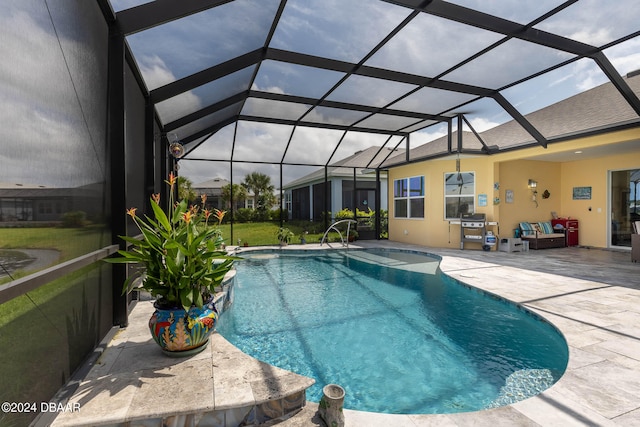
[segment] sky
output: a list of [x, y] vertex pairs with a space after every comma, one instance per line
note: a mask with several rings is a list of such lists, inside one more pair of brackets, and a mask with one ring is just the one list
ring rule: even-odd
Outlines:
[[[95, 46], [64, 31], [65, 18], [46, 8], [44, 1], [3, 0], [0, 15], [0, 52], [5, 60], [0, 63], [0, 106], [6, 150], [0, 151], [0, 182], [19, 182], [57, 186], [77, 186], [104, 179], [94, 130], [100, 123], [78, 124], [78, 119], [93, 113], [80, 111], [82, 97], [92, 96], [90, 82], [69, 73], [59, 51], [63, 50], [67, 61], [86, 61]], [[127, 37], [148, 88], [153, 89], [263, 46], [279, 0], [236, 0], [212, 9]], [[289, 0], [269, 47], [359, 63], [411, 10], [379, 0]], [[228, 160], [233, 147], [234, 181], [255, 170], [268, 174], [277, 187], [280, 183], [278, 166], [243, 162], [285, 162], [316, 165], [338, 160], [373, 145], [382, 146], [387, 136], [309, 128], [244, 122], [223, 128], [186, 157]], [[501, 39], [493, 33], [421, 13], [364, 64], [432, 77], [447, 71], [452, 65]], [[247, 89], [309, 97], [321, 96], [345, 76], [341, 73], [266, 60], [257, 70], [252, 66], [157, 105], [164, 124]], [[604, 6], [597, 0], [582, 0], [534, 27], [600, 47], [638, 29], [640, 11], [635, 0], [617, 0]], [[570, 58], [569, 54], [511, 39], [488, 54], [445, 75], [443, 79], [494, 88]], [[523, 115], [608, 81], [606, 77], [592, 60], [583, 59], [501, 92]], [[481, 100], [456, 109], [452, 107], [470, 100], [470, 95], [425, 88], [393, 104], [392, 108], [435, 114], [452, 108], [451, 113], [464, 113], [476, 131], [481, 132], [511, 119], [494, 101]], [[393, 103], [413, 86], [354, 75], [327, 96], [327, 100], [377, 106]], [[523, 1], [519, 0], [454, 0], [450, 2], [524, 24], [564, 2], [557, 0]], [[640, 36], [607, 49], [604, 53], [621, 75], [640, 68]], [[231, 174], [227, 163], [182, 160], [180, 172], [196, 183], [217, 177], [229, 178]], [[309, 107], [251, 99], [244, 104], [242, 114], [279, 115], [297, 120]], [[361, 119], [361, 114], [316, 107], [305, 118], [330, 123], [348, 124]], [[437, 126], [411, 134], [411, 148], [445, 135], [446, 127]], [[285, 183], [317, 168], [292, 165], [283, 172]], [[110, 0], [115, 12], [141, 4], [145, 0]], [[78, 158], [73, 167], [53, 171], [50, 164], [64, 164], [71, 154]], [[30, 143], [41, 147], [42, 141], [56, 141], [49, 149], [29, 150]], [[186, 135], [189, 129], [177, 129], [176, 138]], [[35, 54], [22, 55], [25, 49]], [[224, 110], [220, 115], [236, 113]]]

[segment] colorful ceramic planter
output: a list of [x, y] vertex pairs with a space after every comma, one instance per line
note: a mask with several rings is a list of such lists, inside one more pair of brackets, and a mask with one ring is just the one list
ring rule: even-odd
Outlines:
[[149, 328], [153, 338], [167, 355], [179, 357], [189, 356], [198, 353], [206, 348], [210, 336], [213, 332], [218, 318], [218, 314], [213, 302], [209, 302], [201, 308], [191, 307], [188, 312], [181, 308], [164, 309], [155, 304], [155, 310], [149, 321]]

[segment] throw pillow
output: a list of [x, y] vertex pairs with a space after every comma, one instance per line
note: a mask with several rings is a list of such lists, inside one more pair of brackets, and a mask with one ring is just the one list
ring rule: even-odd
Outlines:
[[545, 222], [539, 222], [538, 224], [540, 228], [542, 233], [546, 234], [550, 234], [554, 233], [554, 231], [551, 222], [547, 221]]
[[522, 231], [522, 236], [530, 236], [535, 234], [535, 231], [531, 223], [527, 222], [521, 222], [520, 221], [519, 226]]

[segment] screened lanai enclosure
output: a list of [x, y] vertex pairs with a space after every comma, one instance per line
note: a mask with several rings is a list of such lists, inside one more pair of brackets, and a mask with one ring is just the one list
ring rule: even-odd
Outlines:
[[[126, 325], [129, 296], [120, 293], [127, 270], [101, 261], [124, 246], [118, 235], [136, 234], [124, 211], [134, 205], [145, 211], [150, 193], [166, 192], [164, 181], [171, 170], [188, 179], [195, 189], [207, 189], [211, 181], [239, 185], [253, 172], [268, 176], [276, 202], [269, 219], [279, 225], [296, 219], [326, 225], [343, 209], [376, 212], [373, 238], [380, 238], [387, 195], [386, 171], [395, 165], [458, 154], [487, 155], [534, 146], [546, 147], [565, 138], [639, 126], [640, 102], [625, 78], [640, 67], [640, 11], [635, 0], [504, 1], [460, 0], [3, 0], [0, 5], [0, 120], [3, 136], [0, 175], [0, 368], [2, 402], [48, 401], [114, 329]], [[609, 81], [615, 87], [619, 108], [601, 112], [600, 122], [557, 124], [563, 117], [546, 117], [532, 113]], [[22, 425], [34, 418], [34, 413], [0, 414], [0, 425]], [[233, 244], [240, 236], [240, 210], [228, 207]], [[181, 156], [173, 157], [168, 150], [173, 142], [185, 149]], [[491, 132], [497, 125], [509, 130], [507, 139]], [[249, 192], [244, 207], [258, 207]]]
[[[183, 3], [111, 1], [123, 37], [129, 66], [143, 88], [162, 146], [179, 140], [186, 150], [178, 162], [178, 174], [189, 178], [196, 188], [216, 177], [240, 184], [248, 173], [257, 171], [270, 177], [281, 209], [276, 220], [293, 220], [332, 221], [342, 207], [354, 212], [383, 211], [374, 218], [381, 219], [387, 206], [384, 170], [391, 165], [458, 153], [486, 154], [549, 143], [562, 137], [542, 119], [526, 115], [605, 81], [614, 82], [627, 108], [618, 125], [637, 119], [640, 103], [622, 77], [633, 65], [618, 61], [633, 51], [638, 33], [630, 3], [616, 5], [615, 11], [603, 10], [595, 2], [547, 1], [525, 6], [520, 2], [436, 1], [203, 1]], [[511, 124], [509, 138], [478, 133], [507, 122]], [[446, 144], [427, 144], [440, 136], [449, 136]], [[310, 183], [303, 178], [315, 174], [321, 176]], [[241, 219], [230, 209], [233, 224]], [[376, 222], [376, 236], [385, 235]], [[458, 129], [473, 133], [466, 139]], [[215, 207], [230, 207], [228, 202]]]

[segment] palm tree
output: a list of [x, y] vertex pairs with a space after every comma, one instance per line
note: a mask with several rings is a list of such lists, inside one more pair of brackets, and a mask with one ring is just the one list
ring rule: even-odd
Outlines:
[[273, 206], [273, 192], [275, 188], [271, 183], [268, 175], [258, 172], [253, 172], [246, 175], [243, 183], [241, 184], [247, 189], [253, 192], [255, 197], [257, 210], [265, 211], [269, 209]]
[[221, 196], [226, 205], [228, 209], [232, 209], [236, 206], [239, 201], [246, 199], [247, 195], [247, 189], [241, 185], [237, 184], [228, 184], [222, 187], [222, 192]]
[[178, 197], [181, 200], [186, 200], [189, 202], [194, 202], [198, 196], [193, 188], [192, 181], [188, 178], [179, 175], [177, 179]]

